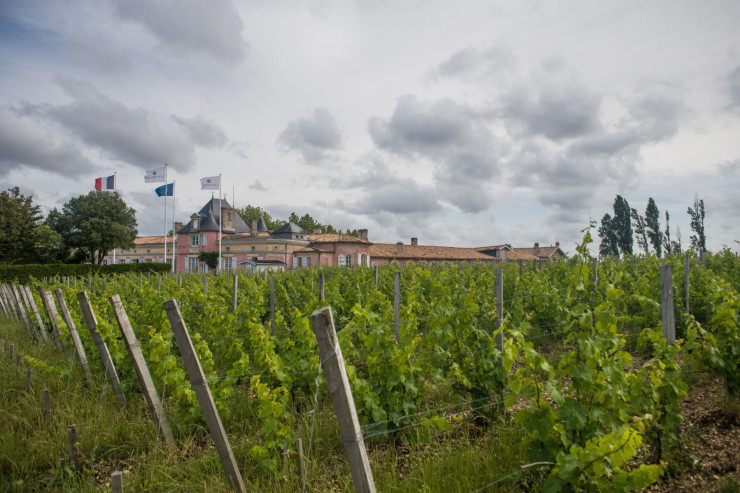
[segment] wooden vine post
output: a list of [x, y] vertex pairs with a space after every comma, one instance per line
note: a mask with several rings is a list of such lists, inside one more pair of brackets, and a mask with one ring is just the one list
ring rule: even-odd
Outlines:
[[[503, 357], [504, 344], [503, 332], [501, 328], [503, 317], [503, 270], [499, 266], [495, 272], [496, 311], [496, 342], [497, 348], [501, 353]], [[501, 363], [503, 366], [503, 358], [502, 356]]]
[[341, 439], [345, 449], [355, 491], [359, 493], [375, 493], [375, 486], [359, 422], [334, 324], [331, 309], [327, 307], [314, 311], [311, 316], [313, 329], [316, 336], [319, 348], [321, 365], [324, 370], [334, 410], [339, 426]]
[[212, 437], [224, 470], [233, 489], [240, 492], [246, 492], [245, 487], [227, 436], [219, 415], [203, 370], [176, 302], [173, 298], [163, 304], [190, 380]]
[[59, 287], [55, 291], [55, 295], [59, 304], [62, 314], [64, 320], [67, 325], [79, 361], [88, 384], [92, 384], [92, 378], [84, 348], [81, 341], [76, 327], [66, 304], [63, 291]]
[[125, 408], [125, 397], [120, 388], [120, 382], [106, 343], [97, 330], [97, 320], [88, 297], [87, 292], [82, 291], [77, 294], [77, 298], [84, 318], [102, 361], [108, 377], [119, 403], [120, 408]]
[[689, 304], [689, 291], [690, 287], [689, 283], [690, 265], [690, 258], [689, 254], [685, 254], [684, 269], [684, 284], [685, 310], [686, 313], [689, 314], [690, 305]]
[[400, 298], [401, 280], [400, 271], [396, 271], [394, 278], [394, 288], [393, 311], [393, 324], [394, 336], [397, 343], [399, 341], [400, 333]]
[[662, 316], [662, 322], [663, 334], [668, 344], [674, 344], [676, 339], [675, 336], [675, 321], [673, 297], [672, 272], [672, 265], [661, 265], [660, 270], [661, 296]]
[[30, 304], [33, 315], [34, 314], [41, 338], [44, 342], [48, 342], [48, 339], [45, 328], [38, 309], [29, 287], [27, 286], [23, 286], [25, 292]]
[[176, 446], [173, 435], [166, 417], [158, 394], [142, 352], [119, 295], [115, 294], [109, 298], [128, 352], [139, 380], [141, 388], [157, 428], [161, 432], [170, 453], [176, 452]]
[[39, 287], [39, 293], [48, 316], [52, 330], [52, 333], [55, 344], [60, 351], [63, 352], [66, 358], [70, 357], [65, 341], [61, 339], [61, 335], [57, 321], [59, 316], [54, 301], [50, 292], [43, 289], [43, 287]]

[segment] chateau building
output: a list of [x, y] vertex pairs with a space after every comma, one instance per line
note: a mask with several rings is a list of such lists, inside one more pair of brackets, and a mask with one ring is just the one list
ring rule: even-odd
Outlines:
[[[270, 232], [262, 218], [248, 226], [226, 200], [213, 198], [199, 211], [191, 215], [188, 224], [177, 223], [173, 245], [171, 236], [167, 238], [167, 262], [171, 263], [174, 255], [175, 270], [179, 272], [208, 272], [208, 266], [198, 258], [202, 252], [219, 252], [219, 225], [221, 221], [221, 251], [222, 269], [253, 272], [331, 266], [356, 267], [380, 265], [393, 263], [403, 265], [411, 262], [422, 263], [493, 263], [520, 260], [555, 260], [565, 256], [557, 242], [555, 246], [541, 247], [536, 242], [533, 248], [512, 248], [509, 244], [485, 247], [471, 248], [419, 245], [416, 237], [407, 246], [401, 242], [390, 244], [369, 242], [367, 229], [358, 229], [358, 237], [340, 233], [323, 233], [319, 230], [310, 233], [290, 222]], [[165, 258], [165, 240], [163, 236], [136, 237], [133, 249], [116, 252], [115, 263], [163, 262]], [[104, 263], [113, 263], [113, 253], [104, 258]]]

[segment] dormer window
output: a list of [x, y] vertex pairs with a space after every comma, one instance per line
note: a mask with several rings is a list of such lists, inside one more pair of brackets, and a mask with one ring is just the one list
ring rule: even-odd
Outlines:
[[192, 221], [191, 228], [195, 230], [197, 230], [199, 227], [199, 218], [193, 218]]

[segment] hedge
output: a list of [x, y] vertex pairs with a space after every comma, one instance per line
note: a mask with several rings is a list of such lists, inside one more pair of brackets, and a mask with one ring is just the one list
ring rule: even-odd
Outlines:
[[7, 283], [27, 283], [31, 278], [40, 279], [58, 276], [69, 276], [86, 277], [90, 275], [99, 275], [129, 273], [144, 273], [149, 272], [162, 273], [171, 271], [171, 265], [166, 263], [155, 263], [150, 263], [121, 264], [109, 265], [75, 264], [36, 264], [22, 265], [0, 264], [0, 282]]

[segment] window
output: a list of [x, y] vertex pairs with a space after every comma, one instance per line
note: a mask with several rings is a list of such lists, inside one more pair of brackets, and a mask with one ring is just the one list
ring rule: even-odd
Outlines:
[[341, 254], [339, 255], [338, 256], [338, 266], [343, 267], [345, 266], [346, 262], [346, 256]]
[[361, 254], [361, 259], [360, 263], [362, 266], [366, 266], [367, 264], [367, 255], [365, 254]]
[[190, 272], [197, 272], [199, 268], [199, 262], [197, 257], [188, 257], [188, 261], [186, 265], [186, 270]]
[[206, 238], [207, 238], [206, 234], [201, 234], [201, 246], [206, 246]]
[[348, 267], [352, 267], [352, 255], [348, 254], [347, 256], [346, 254], [346, 266]]
[[196, 247], [200, 245], [200, 235], [192, 235], [191, 238], [191, 246]]
[[305, 267], [310, 267], [311, 265], [311, 257], [305, 257], [305, 264], [304, 262]]

